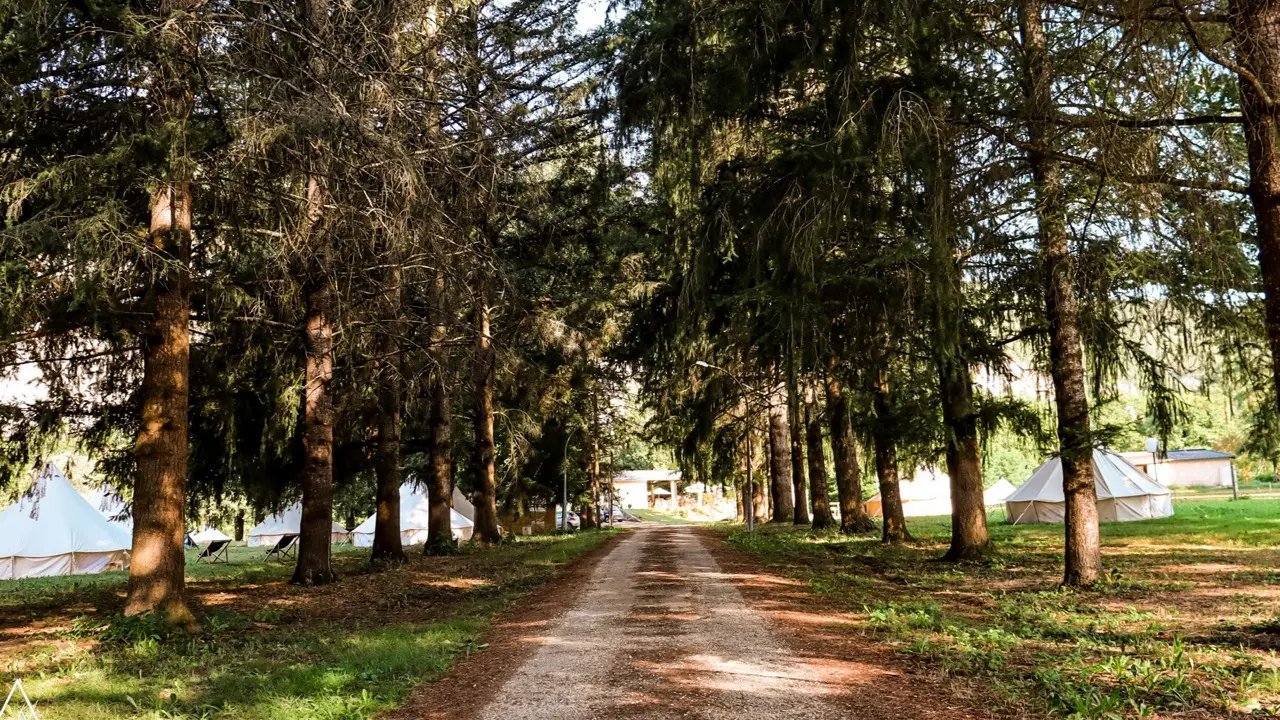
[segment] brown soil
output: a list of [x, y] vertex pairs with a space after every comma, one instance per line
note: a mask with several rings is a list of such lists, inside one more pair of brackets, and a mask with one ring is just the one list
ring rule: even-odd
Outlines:
[[529, 636], [545, 628], [569, 609], [602, 557], [608, 554], [623, 536], [616, 536], [580, 557], [540, 588], [525, 597], [516, 608], [496, 618], [479, 640], [486, 648], [457, 661], [446, 675], [435, 681], [423, 684], [410, 693], [403, 707], [384, 716], [385, 720], [465, 720], [475, 717], [508, 677], [512, 669], [520, 666], [538, 647], [528, 642]]
[[[831, 608], [797, 582], [764, 572], [756, 562], [725, 547], [717, 535], [680, 528], [649, 528], [601, 549], [498, 623], [485, 637], [490, 649], [460, 661], [446, 677], [418, 688], [405, 708], [389, 716], [398, 720], [429, 719], [614, 717], [621, 718], [808, 718], [977, 720], [990, 717], [977, 690], [955, 688], [946, 680], [854, 630], [854, 619]], [[591, 638], [567, 664], [563, 647], [581, 627], [595, 627], [609, 638]], [[602, 577], [615, 578], [612, 592], [600, 590]], [[603, 555], [616, 550], [603, 564]]]
[[718, 563], [752, 607], [770, 618], [774, 631], [794, 652], [830, 673], [838, 675], [849, 689], [842, 701], [849, 720], [903, 720], [907, 719], [968, 720], [993, 717], [982, 705], [983, 697], [979, 688], [960, 688], [922, 662], [914, 662], [859, 631], [861, 621], [795, 580], [769, 573], [747, 555], [726, 546], [714, 532], [701, 532]]

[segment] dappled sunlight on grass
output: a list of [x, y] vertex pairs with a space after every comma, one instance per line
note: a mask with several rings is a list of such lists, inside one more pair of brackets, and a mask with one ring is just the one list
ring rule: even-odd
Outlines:
[[[188, 566], [193, 603], [203, 615], [201, 635], [172, 635], [148, 621], [114, 616], [126, 578], [122, 575], [0, 583], [0, 682], [19, 674], [45, 720], [127, 718], [286, 720], [314, 718], [369, 718], [400, 703], [413, 685], [444, 673], [456, 658], [480, 649], [475, 639], [494, 613], [508, 606], [517, 595], [549, 579], [553, 570], [606, 540], [609, 533], [587, 533], [573, 537], [527, 540], [438, 559], [413, 555], [407, 563], [378, 572], [367, 566], [367, 550], [335, 548], [335, 564], [343, 578], [336, 585], [308, 589], [285, 585], [293, 567], [263, 560], [261, 549], [236, 547], [230, 564]], [[86, 593], [94, 595], [89, 603], [73, 601]]]
[[[1280, 707], [1280, 664], [1274, 651], [1280, 646], [1280, 622], [1258, 624], [1259, 615], [1276, 617], [1280, 590], [1280, 500], [1176, 502], [1175, 517], [1151, 521], [1103, 524], [1101, 530], [1107, 574], [1094, 589], [1079, 591], [1059, 588], [1062, 558], [1062, 527], [990, 525], [995, 551], [981, 562], [956, 565], [937, 562], [949, 538], [949, 518], [908, 518], [908, 527], [919, 541], [903, 547], [882, 546], [875, 534], [855, 537], [770, 526], [750, 535], [737, 529], [727, 532], [731, 544], [765, 561], [772, 569], [846, 606], [846, 632], [872, 633], [908, 657], [916, 657], [965, 684], [978, 677], [997, 690], [1009, 710], [1027, 714], [1102, 717], [1190, 711], [1225, 713], [1273, 712]], [[826, 618], [814, 616], [811, 623], [840, 633]]]

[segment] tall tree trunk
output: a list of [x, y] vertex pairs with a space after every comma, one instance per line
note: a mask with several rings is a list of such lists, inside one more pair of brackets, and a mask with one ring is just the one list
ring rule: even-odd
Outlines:
[[451, 528], [452, 462], [452, 420], [447, 372], [448, 357], [445, 347], [449, 325], [448, 321], [445, 272], [438, 267], [431, 288], [431, 351], [434, 367], [430, 374], [431, 401], [428, 424], [428, 464], [427, 479], [428, 511], [428, 535], [423, 554], [431, 555], [450, 554], [456, 550]]
[[789, 363], [786, 393], [790, 447], [791, 473], [793, 487], [794, 506], [793, 515], [793, 523], [799, 525], [806, 525], [810, 523], [809, 502], [805, 478], [804, 429], [801, 416], [799, 395], [796, 378], [793, 366]]
[[896, 417], [891, 400], [887, 374], [881, 373], [873, 390], [876, 421], [872, 429], [876, 471], [880, 490], [882, 513], [882, 543], [899, 544], [912, 539], [906, 527], [900, 491], [896, 441]]
[[[302, 512], [297, 560], [290, 583], [308, 586], [326, 584], [338, 579], [331, 566], [333, 478], [333, 434], [334, 406], [332, 397], [333, 349], [333, 300], [329, 268], [332, 241], [324, 216], [329, 197], [327, 188], [331, 153], [323, 137], [313, 139], [305, 190], [300, 236], [304, 241], [307, 254], [303, 292], [306, 309], [302, 339], [306, 354], [304, 378], [302, 432], [303, 460], [300, 482], [302, 489]], [[309, 0], [300, 6], [301, 20], [316, 44], [329, 41], [329, 6], [327, 0]], [[309, 90], [323, 89], [328, 82], [328, 55], [308, 47]]]
[[[188, 437], [189, 327], [190, 306], [189, 275], [192, 196], [191, 186], [175, 162], [176, 180], [161, 184], [151, 196], [150, 249], [163, 267], [148, 294], [151, 316], [143, 338], [143, 376], [140, 389], [140, 430], [134, 446], [137, 474], [133, 500], [133, 540], [125, 614], [158, 613], [166, 623], [192, 630], [199, 629], [184, 599], [184, 551]], [[166, 77], [161, 102], [167, 112], [185, 120], [190, 101], [178, 79]]]
[[233, 539], [237, 542], [244, 540], [245, 524], [245, 514], [244, 510], [239, 510], [236, 515], [234, 520]]
[[[600, 489], [599, 434], [600, 434], [598, 397], [593, 387], [592, 394], [592, 413], [590, 451], [588, 472], [589, 482], [589, 498], [585, 506], [582, 521], [582, 529], [597, 529], [600, 525], [600, 515], [598, 509], [598, 504]], [[673, 501], [676, 500], [675, 483], [672, 482]]]
[[835, 527], [835, 521], [830, 507], [827, 472], [822, 437], [822, 414], [817, 407], [816, 390], [811, 387], [806, 389], [805, 410], [807, 445], [807, 454], [812, 510], [812, 529], [821, 530]]
[[1249, 75], [1238, 74], [1250, 177], [1249, 194], [1255, 213], [1258, 251], [1265, 299], [1265, 322], [1272, 363], [1273, 383], [1280, 396], [1280, 135], [1280, 122], [1276, 108], [1280, 100], [1280, 3], [1275, 0], [1231, 0], [1229, 18], [1238, 64]]
[[[1036, 194], [1042, 271], [1044, 276], [1051, 370], [1055, 393], [1065, 504], [1065, 560], [1064, 585], [1086, 586], [1096, 581], [1102, 571], [1096, 493], [1093, 475], [1091, 433], [1074, 281], [1058, 163], [1039, 149], [1029, 154]], [[1046, 145], [1054, 113], [1052, 103], [1052, 76], [1042, 18], [1044, 7], [1041, 0], [1024, 0], [1019, 9], [1024, 48], [1024, 87], [1029, 137], [1034, 146]], [[1280, 48], [1280, 11], [1272, 16], [1269, 30], [1275, 50]], [[1274, 117], [1268, 113], [1265, 143], [1275, 144]], [[1273, 351], [1280, 348], [1280, 325], [1270, 323]], [[1269, 319], [1280, 294], [1267, 293]], [[1247, 83], [1242, 83], [1245, 97], [1246, 137], [1249, 133]], [[1273, 54], [1273, 68], [1280, 71], [1280, 59]], [[1251, 167], [1254, 156], [1254, 143], [1250, 142]], [[1276, 320], [1280, 320], [1280, 305], [1275, 306]], [[1280, 275], [1276, 276], [1276, 289], [1280, 291]], [[1262, 233], [1262, 217], [1259, 213], [1260, 241]]]
[[[305, 295], [307, 309], [304, 330], [304, 344], [306, 351], [302, 438], [303, 462], [301, 474], [302, 510], [297, 562], [291, 583], [310, 586], [330, 583], [337, 579], [331, 565], [333, 482], [333, 430], [334, 410], [331, 389], [333, 366], [332, 290], [327, 274], [321, 267], [312, 269]], [[318, 185], [319, 181], [313, 177], [311, 185]]]
[[157, 104], [152, 126], [168, 141], [168, 177], [151, 192], [148, 250], [156, 264], [146, 301], [151, 314], [142, 337], [143, 375], [139, 390], [139, 432], [133, 448], [137, 469], [133, 500], [133, 540], [125, 610], [126, 615], [158, 613], [167, 624], [193, 631], [199, 628], [185, 600], [185, 559], [184, 550], [188, 439], [190, 329], [190, 271], [193, 193], [187, 158], [187, 125], [193, 106], [188, 57], [195, 49], [186, 17], [199, 4], [190, 0], [162, 0], [161, 13], [172, 20], [161, 27], [152, 93]]
[[944, 556], [945, 560], [955, 561], [979, 557], [987, 551], [989, 543], [976, 412], [974, 404], [971, 373], [968, 366], [952, 358], [941, 361], [939, 369], [943, 415], [947, 430], [946, 455], [952, 505], [951, 523], [952, 529], [950, 548]]
[[400, 439], [402, 380], [401, 351], [400, 345], [401, 277], [398, 254], [389, 247], [385, 260], [387, 268], [383, 284], [386, 296], [384, 300], [386, 328], [381, 331], [378, 388], [378, 420], [375, 452], [376, 498], [374, 538], [370, 557], [375, 560], [400, 561], [406, 559], [401, 538], [400, 515], [400, 487], [402, 482], [400, 470]]
[[793, 488], [791, 475], [790, 432], [788, 426], [787, 410], [788, 406], [783, 388], [777, 385], [770, 394], [770, 403], [768, 408], [770, 453], [770, 496], [773, 521], [779, 523], [792, 522], [794, 514]]
[[[757, 440], [753, 440], [752, 444], [755, 451], [749, 459], [753, 466], [752, 483], [753, 496], [752, 501], [754, 522], [758, 525], [767, 521], [769, 517], [768, 507], [769, 495], [768, 482], [764, 480], [760, 471], [760, 463], [756, 462], [761, 452], [756, 448], [767, 448], [766, 444]], [[766, 442], [768, 437], [766, 431], [764, 434]], [[753, 427], [749, 432], [755, 432]]]
[[979, 556], [987, 550], [989, 541], [984, 502], [981, 462], [964, 312], [966, 301], [951, 205], [954, 160], [949, 138], [937, 139], [938, 149], [925, 178], [925, 197], [930, 239], [930, 263], [932, 299], [932, 349], [939, 380], [940, 398], [946, 434], [946, 448], [952, 505], [952, 538], [945, 560], [959, 560]]
[[501, 541], [496, 505], [496, 484], [493, 391], [492, 387], [494, 363], [490, 334], [490, 324], [487, 292], [482, 281], [477, 297], [475, 314], [476, 328], [476, 341], [474, 359], [475, 410], [474, 414], [475, 436], [475, 461], [477, 476], [474, 483], [473, 502], [475, 509], [475, 534], [482, 542], [497, 542]]
[[841, 518], [842, 532], [853, 533], [869, 532], [875, 529], [875, 523], [867, 516], [861, 488], [861, 469], [858, 462], [856, 445], [852, 430], [848, 400], [842, 385], [832, 372], [826, 374], [827, 410]]

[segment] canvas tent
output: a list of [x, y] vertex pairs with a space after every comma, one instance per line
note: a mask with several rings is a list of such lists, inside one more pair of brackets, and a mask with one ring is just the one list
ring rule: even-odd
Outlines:
[[191, 535], [191, 540], [195, 542], [198, 546], [203, 546], [212, 541], [231, 541], [232, 539], [224, 533], [215, 528], [207, 528]]
[[[425, 493], [415, 489], [411, 483], [404, 483], [400, 489], [400, 532], [403, 545], [422, 544], [427, 538], [429, 511], [429, 502]], [[451, 531], [455, 541], [462, 542], [470, 539], [474, 531], [474, 523], [455, 509], [451, 509]], [[353, 544], [358, 547], [372, 547], [376, 521], [376, 514], [370, 516], [355, 529], [352, 534]]]
[[466, 496], [455, 486], [452, 495], [452, 506], [454, 510], [468, 520], [474, 522], [475, 518], [475, 510], [474, 506]]
[[[900, 481], [899, 488], [904, 516], [909, 517], [948, 515], [952, 512], [949, 476], [936, 469], [921, 468], [913, 479]], [[881, 495], [878, 493], [866, 502], [866, 510], [870, 517], [882, 517], [883, 511]]]
[[984, 505], [988, 507], [997, 506], [1004, 504], [1008, 497], [1016, 491], [1016, 487], [1005, 478], [1002, 478], [984, 491]]
[[[1093, 464], [1099, 521], [1107, 522], [1141, 520], [1172, 516], [1173, 512], [1171, 491], [1157, 482], [1115, 453], [1105, 448], [1098, 448], [1093, 451]], [[1055, 457], [1041, 465], [1006, 501], [1008, 522], [1012, 524], [1043, 523], [1060, 523], [1064, 521], [1065, 505], [1061, 459]]]
[[49, 465], [27, 492], [14, 504], [0, 513], [0, 580], [94, 573], [127, 568], [132, 539], [128, 533], [107, 521], [103, 515], [81, 496], [57, 468]]
[[[269, 517], [249, 531], [247, 538], [247, 546], [261, 546], [270, 547], [276, 545], [279, 540], [287, 535], [300, 535], [302, 508], [301, 502], [297, 502], [281, 512]], [[331, 543], [335, 544], [346, 542], [349, 538], [347, 531], [335, 521], [332, 525]]]
[[131, 513], [127, 505], [114, 487], [108, 484], [87, 492], [83, 495], [89, 503], [113, 524], [119, 527], [131, 536], [133, 527]]

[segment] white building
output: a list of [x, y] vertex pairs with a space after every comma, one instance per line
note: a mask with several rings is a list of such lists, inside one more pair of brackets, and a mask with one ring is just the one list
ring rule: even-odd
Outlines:
[[671, 498], [678, 497], [677, 484], [682, 477], [679, 471], [667, 469], [624, 471], [615, 475], [612, 482], [615, 495], [615, 504], [623, 508], [651, 508], [655, 489], [661, 488], [668, 494], [662, 497]]

